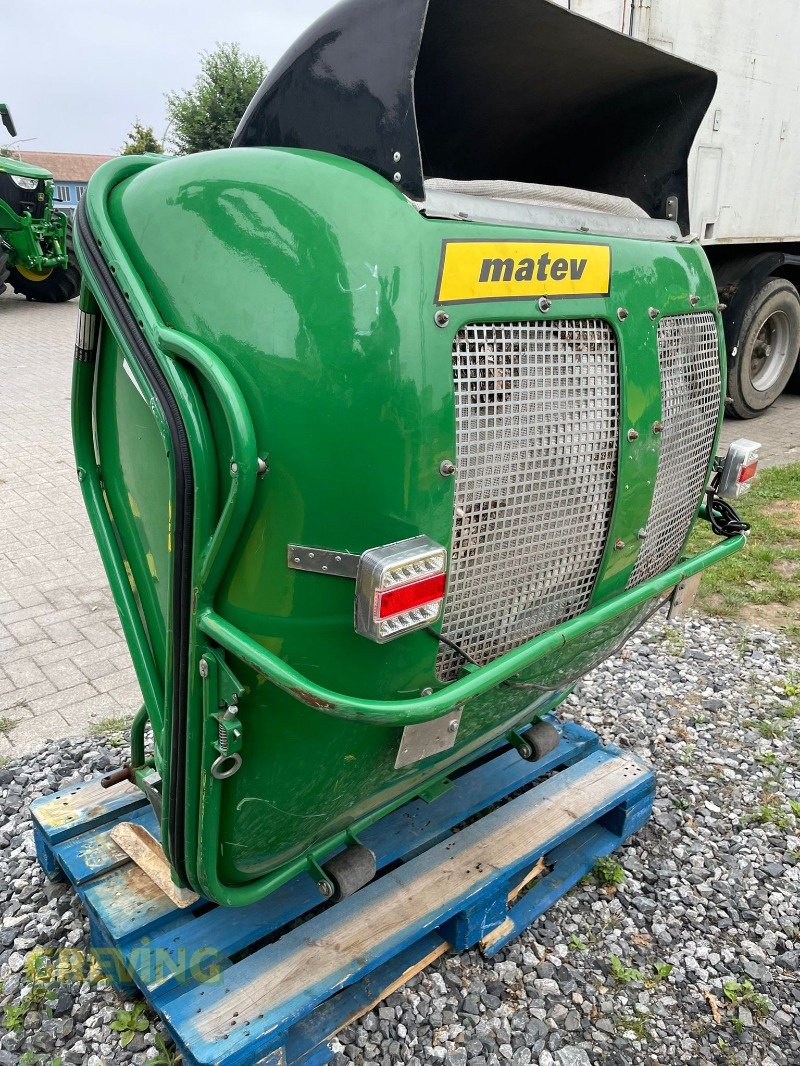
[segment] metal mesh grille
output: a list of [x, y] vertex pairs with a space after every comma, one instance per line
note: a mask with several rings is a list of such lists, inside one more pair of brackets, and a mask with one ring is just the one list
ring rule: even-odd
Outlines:
[[[592, 592], [607, 538], [616, 477], [619, 410], [618, 356], [615, 335], [608, 324], [597, 319], [554, 322], [471, 324], [457, 334], [452, 355], [456, 410], [457, 466], [453, 539], [442, 633], [483, 664], [585, 609]], [[462, 664], [462, 658], [442, 645], [436, 668], [440, 680], [452, 680]]]
[[695, 515], [710, 461], [721, 404], [721, 381], [718, 334], [714, 314], [705, 312], [663, 318], [659, 323], [658, 342], [663, 410], [661, 448], [654, 495], [645, 536], [628, 587], [632, 587], [665, 571], [677, 560]]

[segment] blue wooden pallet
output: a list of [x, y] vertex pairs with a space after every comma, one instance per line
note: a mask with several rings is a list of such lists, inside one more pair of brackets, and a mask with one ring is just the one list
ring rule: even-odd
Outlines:
[[156, 819], [140, 791], [126, 782], [105, 791], [97, 780], [39, 800], [32, 807], [38, 859], [49, 877], [69, 879], [89, 916], [92, 942], [115, 985], [129, 995], [137, 988], [163, 1021], [188, 1066], [246, 1066], [328, 1062], [331, 1038], [443, 952], [477, 946], [488, 956], [502, 948], [646, 821], [652, 809], [655, 777], [643, 764], [615, 748], [601, 746], [596, 735], [572, 724], [563, 726], [560, 747], [536, 764], [523, 761], [515, 750], [501, 749], [455, 776], [452, 787], [433, 802], [412, 801], [360, 835], [377, 856], [378, 876], [360, 892], [338, 904], [322, 904], [314, 882], [305, 874], [252, 906], [229, 911], [203, 901], [179, 911], [109, 837], [118, 822], [138, 822], [158, 836]]

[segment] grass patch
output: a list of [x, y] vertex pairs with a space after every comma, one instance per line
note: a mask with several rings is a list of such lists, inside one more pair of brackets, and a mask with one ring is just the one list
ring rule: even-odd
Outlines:
[[609, 886], [615, 886], [624, 882], [626, 876], [623, 867], [610, 856], [599, 859], [592, 870], [591, 874], [598, 885]]
[[628, 1016], [617, 1016], [614, 1023], [617, 1030], [624, 1038], [631, 1034], [638, 1042], [646, 1042], [648, 1038], [650, 1024], [648, 1019], [642, 1017]]
[[0, 716], [0, 734], [7, 737], [18, 725], [18, 720], [7, 716]]
[[[762, 471], [752, 490], [735, 505], [742, 518], [751, 524], [750, 540], [746, 549], [704, 571], [697, 605], [708, 614], [734, 618], [780, 630], [790, 639], [800, 642], [800, 627], [797, 623], [800, 593], [800, 463]], [[693, 553], [719, 542], [706, 523], [700, 521], [692, 536], [689, 549]]]
[[121, 733], [129, 729], [133, 721], [131, 716], [107, 717], [91, 724], [89, 732], [92, 737], [104, 737], [110, 734]]
[[765, 996], [756, 992], [751, 981], [747, 980], [741, 981], [731, 980], [724, 983], [723, 988], [724, 997], [735, 1007], [742, 1006], [748, 1007], [756, 1019], [760, 1020], [767, 1016], [771, 1009], [770, 1000]]

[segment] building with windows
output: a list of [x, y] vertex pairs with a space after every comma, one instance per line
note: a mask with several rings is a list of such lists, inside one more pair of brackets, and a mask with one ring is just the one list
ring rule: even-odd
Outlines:
[[46, 169], [52, 173], [54, 181], [54, 207], [72, 213], [82, 197], [90, 177], [101, 164], [114, 157], [106, 155], [20, 151], [18, 155], [23, 161]]

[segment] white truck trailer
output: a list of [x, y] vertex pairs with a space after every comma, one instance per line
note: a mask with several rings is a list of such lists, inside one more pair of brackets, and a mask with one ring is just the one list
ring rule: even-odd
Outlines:
[[[691, 232], [700, 238], [712, 263], [722, 304], [729, 364], [728, 408], [739, 417], [752, 418], [771, 405], [784, 389], [800, 390], [800, 81], [800, 4], [795, 0], [765, 0], [751, 4], [720, 0], [553, 0], [560, 6], [718, 72], [718, 89], [696, 139], [690, 156], [689, 181]], [[653, 113], [653, 135], [658, 136], [658, 115]], [[664, 205], [665, 214], [674, 210], [674, 205]]]

